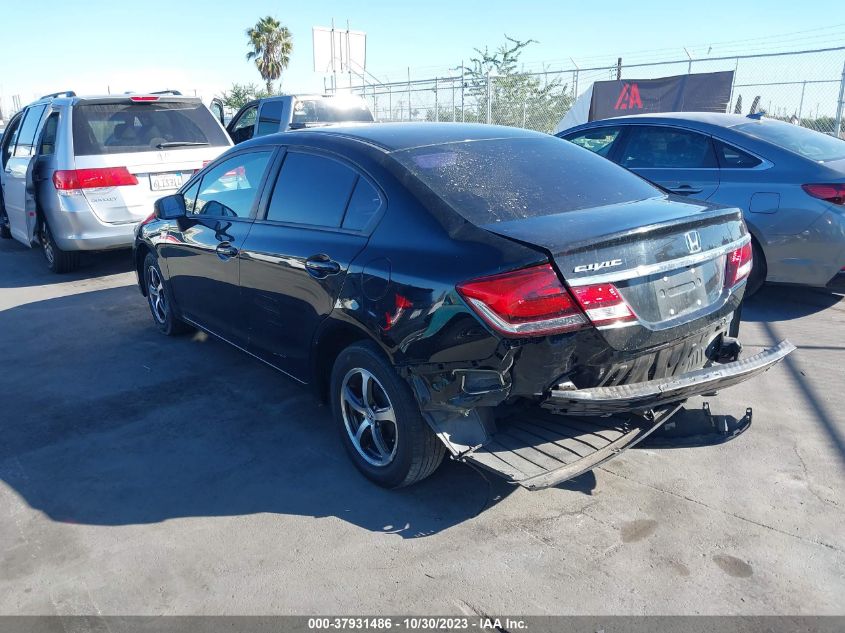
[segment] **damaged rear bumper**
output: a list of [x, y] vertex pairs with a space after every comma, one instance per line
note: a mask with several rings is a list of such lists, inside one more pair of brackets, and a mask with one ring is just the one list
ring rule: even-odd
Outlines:
[[496, 433], [483, 445], [460, 455], [456, 458], [477, 465], [503, 476], [511, 482], [531, 490], [547, 488], [570, 479], [595, 468], [637, 444], [663, 425], [682, 407], [678, 404], [655, 411], [644, 417], [630, 415], [599, 419], [558, 416], [544, 411], [528, 411], [501, 422]]
[[649, 381], [615, 386], [580, 389], [553, 389], [549, 397], [541, 405], [555, 412], [578, 415], [599, 415], [637, 410], [647, 410], [683, 401], [691, 397], [726, 388], [740, 383], [771, 368], [797, 348], [787, 340], [774, 347], [745, 359], [723, 364], [716, 364], [678, 376]]

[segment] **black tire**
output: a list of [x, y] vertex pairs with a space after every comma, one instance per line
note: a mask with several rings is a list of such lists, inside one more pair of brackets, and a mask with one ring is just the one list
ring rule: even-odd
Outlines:
[[746, 284], [745, 297], [751, 297], [760, 290], [764, 283], [767, 275], [767, 268], [764, 254], [756, 239], [752, 238], [752, 249], [753, 265]]
[[[398, 488], [416, 483], [432, 474], [444, 459], [445, 447], [422, 417], [419, 407], [409, 387], [401, 378], [373, 342], [360, 342], [352, 345], [343, 350], [336, 359], [331, 376], [331, 403], [335, 420], [345, 448], [356, 467], [370, 480], [385, 488]], [[375, 413], [360, 440], [361, 449], [357, 448], [351, 427], [358, 421], [357, 429], [365, 425], [366, 416], [353, 407], [342, 394], [345, 385], [355, 390], [355, 382], [361, 374], [361, 369], [375, 379], [372, 388], [373, 401], [382, 407], [369, 407]], [[373, 428], [382, 428], [378, 432], [382, 447], [392, 451], [389, 461], [379, 465], [367, 460], [379, 455]], [[388, 408], [392, 409], [394, 423], [388, 420], [378, 421], [376, 416], [383, 415]], [[372, 449], [367, 450], [367, 431]]]
[[174, 304], [169, 286], [165, 281], [155, 255], [148, 253], [144, 261], [144, 274], [145, 292], [152, 317], [160, 332], [168, 336], [175, 336], [189, 332], [192, 328], [174, 314]]
[[72, 272], [79, 267], [80, 255], [79, 251], [66, 251], [61, 249], [57, 246], [47, 223], [42, 221], [39, 237], [42, 249], [48, 267], [53, 273], [62, 274]]
[[11, 239], [11, 233], [9, 220], [4, 207], [2, 201], [0, 201], [0, 239]]

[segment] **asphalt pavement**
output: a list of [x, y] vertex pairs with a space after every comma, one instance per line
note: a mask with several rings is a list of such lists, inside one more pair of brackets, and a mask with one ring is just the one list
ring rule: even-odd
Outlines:
[[769, 373], [709, 399], [713, 413], [738, 415], [753, 406], [753, 424], [747, 432], [726, 444], [692, 448], [639, 448], [556, 488], [531, 493], [465, 465], [448, 461], [431, 478], [412, 488], [385, 492], [360, 476], [346, 457], [328, 411], [307, 390], [233, 348], [199, 333], [171, 340], [156, 332], [125, 252], [86, 257], [79, 272], [61, 277], [47, 272], [39, 252], [4, 239], [0, 249], [0, 614], [704, 614], [845, 614], [845, 300], [817, 290], [768, 287], [746, 304], [741, 336], [748, 354], [788, 337], [800, 349]]

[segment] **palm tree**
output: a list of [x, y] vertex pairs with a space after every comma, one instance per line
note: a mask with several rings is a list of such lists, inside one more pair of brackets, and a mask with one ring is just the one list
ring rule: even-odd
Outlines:
[[266, 83], [267, 92], [272, 94], [272, 82], [279, 79], [283, 71], [288, 67], [293, 46], [291, 33], [289, 29], [271, 16], [267, 16], [258, 20], [257, 24], [246, 31], [251, 49], [246, 56], [247, 60], [255, 60], [255, 64], [259, 72]]

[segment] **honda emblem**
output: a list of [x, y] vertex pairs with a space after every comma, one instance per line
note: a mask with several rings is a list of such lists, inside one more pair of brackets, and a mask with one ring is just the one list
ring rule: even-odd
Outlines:
[[702, 251], [700, 234], [695, 229], [686, 233], [685, 234], [685, 240], [690, 253], [696, 253]]

